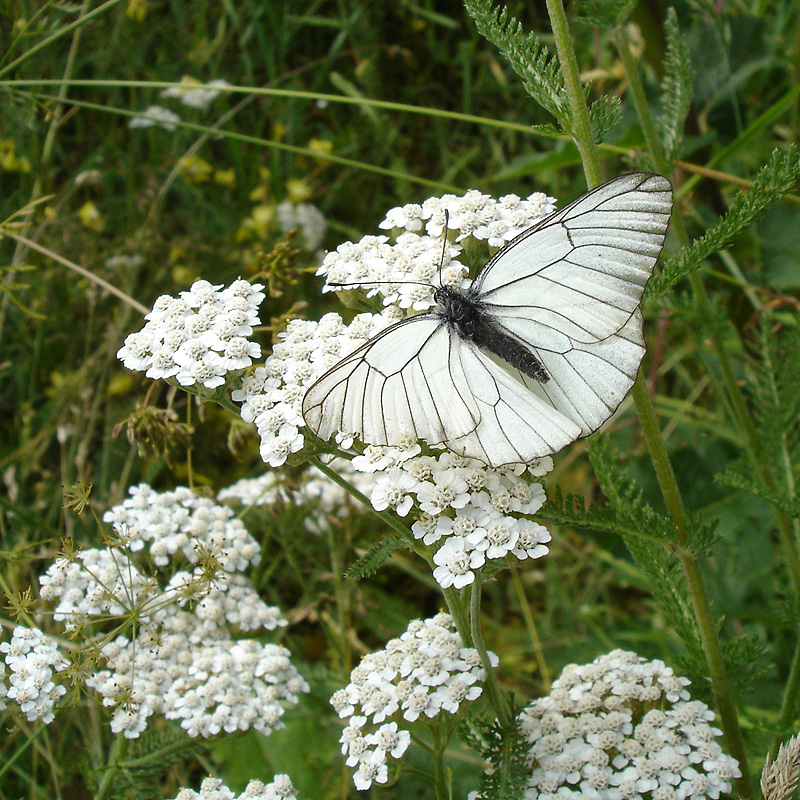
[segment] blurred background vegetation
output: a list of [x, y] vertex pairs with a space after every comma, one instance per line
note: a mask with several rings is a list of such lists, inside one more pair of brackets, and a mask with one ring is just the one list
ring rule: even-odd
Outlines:
[[[372, 233], [390, 207], [472, 187], [496, 196], [544, 191], [565, 204], [586, 189], [576, 148], [569, 140], [532, 127], [552, 122], [455, 1], [118, 0], [64, 3], [6, 0], [0, 11], [0, 216], [6, 231], [34, 242], [36, 248], [7, 235], [0, 243], [4, 287], [0, 309], [0, 436], [2, 589], [9, 595], [33, 586], [67, 536], [86, 546], [100, 538], [95, 520], [63, 511], [67, 487], [89, 483], [98, 511], [120, 500], [134, 482], [167, 489], [188, 481], [186, 448], [136, 448], [118, 428], [141, 402], [173, 407], [186, 422], [189, 400], [124, 369], [114, 356], [126, 334], [141, 327], [141, 313], [57, 260], [72, 261], [149, 307], [160, 294], [175, 294], [199, 278], [225, 284], [240, 275], [269, 281], [271, 295], [262, 307], [264, 349], [289, 313], [316, 318], [334, 305], [319, 294], [318, 253], [281, 229], [274, 208], [283, 201], [313, 203], [326, 217], [325, 248]], [[288, 729], [267, 739], [255, 735], [210, 746], [193, 774], [176, 765], [165, 792], [214, 769], [239, 791], [248, 778], [288, 771], [303, 797], [342, 797], [354, 791], [340, 762], [337, 725], [326, 704], [360, 654], [404, 630], [409, 618], [434, 614], [440, 601], [423, 565], [399, 555], [373, 579], [341, 589], [335, 574], [380, 535], [370, 517], [342, 519], [335, 544], [305, 533], [302, 510], [274, 508], [253, 531], [268, 552], [258, 584], [297, 623], [284, 638], [315, 692], [287, 717]], [[762, 678], [742, 696], [755, 759], [762, 753], [792, 651], [786, 632], [797, 624], [781, 581], [769, 580], [772, 523], [767, 503], [712, 480], [738, 457], [741, 444], [723, 421], [698, 354], [704, 341], [679, 290], [645, 309], [649, 350], [645, 365], [687, 503], [693, 512], [719, 519], [723, 546], [708, 563], [709, 588], [728, 635], [749, 634], [770, 647]], [[703, 232], [776, 147], [797, 140], [800, 120], [800, 26], [796, 1], [673, 3], [694, 67], [694, 96], [675, 185], [701, 178], [675, 207], [695, 236]], [[520, 571], [521, 583], [502, 573], [486, 592], [487, 645], [503, 657], [503, 684], [530, 697], [543, 692], [518, 588], [525, 590], [551, 672], [620, 646], [675, 664], [681, 644], [649, 596], [647, 582], [617, 538], [555, 527], [552, 555]], [[752, 283], [775, 309], [796, 315], [800, 277], [800, 238], [795, 197], [773, 208], [706, 270], [717, 314], [728, 319], [731, 349], [746, 354], [756, 310], [747, 295]], [[570, 8], [581, 71], [593, 80], [592, 93], [620, 96], [624, 113], [602, 149], [606, 178], [648, 166], [622, 68], [606, 32], [580, 19], [582, 2]], [[214, 490], [263, 470], [254, 432], [222, 410], [208, 407], [190, 412], [193, 481]], [[9, 772], [8, 796], [83, 796], [82, 767], [70, 753], [79, 723], [61, 717]], [[640, 2], [632, 16], [644, 86], [657, 107], [664, 52], [663, 4]], [[630, 412], [613, 423], [614, 444], [627, 454], [626, 468], [655, 508], [663, 505]], [[202, 82], [223, 78], [241, 90], [221, 94], [204, 109], [190, 109], [145, 82], [179, 83], [185, 75]], [[598, 494], [582, 443], [560, 455], [551, 481], [594, 502]], [[131, 115], [155, 104], [169, 108], [183, 118], [174, 130], [130, 128]], [[510, 13], [551, 43], [544, 2], [509, 2]], [[0, 743], [0, 760], [10, 758], [34, 734], [20, 729]], [[422, 784], [405, 780], [377, 797], [423, 797]], [[481, 766], [466, 755], [457, 786], [466, 794]], [[63, 79], [103, 81], [104, 85], [44, 83]], [[286, 90], [285, 97], [252, 93], [261, 88]], [[413, 107], [359, 105], [359, 98]]]

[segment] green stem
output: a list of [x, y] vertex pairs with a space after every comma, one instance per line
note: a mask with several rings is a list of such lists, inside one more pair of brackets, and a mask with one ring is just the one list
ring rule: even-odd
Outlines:
[[747, 761], [745, 747], [731, 688], [724, 662], [714, 620], [697, 558], [692, 551], [689, 533], [689, 521], [670, 460], [659, 429], [654, 409], [641, 372], [632, 388], [632, 394], [642, 426], [643, 436], [653, 463], [664, 500], [675, 530], [676, 542], [675, 551], [684, 571], [707, 664], [717, 707], [730, 752], [739, 763], [742, 775], [738, 782], [739, 794], [749, 799], [754, 796]]
[[470, 625], [472, 637], [472, 646], [477, 650], [486, 673], [486, 686], [490, 701], [494, 708], [501, 726], [506, 730], [510, 730], [513, 725], [513, 721], [509, 706], [502, 696], [497, 679], [495, 669], [491, 664], [483, 638], [480, 621], [482, 585], [480, 573], [478, 571], [471, 586], [470, 599]]
[[615, 33], [614, 40], [628, 80], [628, 86], [632, 96], [649, 152], [657, 169], [665, 175], [667, 171], [666, 158], [649, 107], [636, 63], [629, 44], [627, 29], [623, 28], [618, 28]]
[[512, 568], [510, 571], [515, 590], [519, 599], [521, 611], [529, 634], [542, 683], [542, 690], [544, 694], [549, 694], [551, 689], [551, 675], [544, 654], [541, 642], [529, 603], [525, 594], [525, 590], [517, 568]]
[[399, 521], [394, 514], [387, 511], [378, 511], [373, 507], [369, 498], [353, 486], [344, 478], [321, 461], [318, 456], [311, 456], [308, 461], [327, 477], [342, 488], [355, 499], [369, 509], [388, 526], [409, 540], [413, 538], [408, 528]]
[[443, 588], [442, 592], [450, 614], [453, 618], [457, 630], [465, 647], [473, 647], [474, 645], [471, 628], [469, 614], [462, 599], [461, 593], [453, 587]]
[[103, 800], [111, 787], [111, 783], [119, 770], [121, 765], [120, 763], [127, 746], [127, 741], [121, 732], [116, 738], [109, 754], [108, 760], [97, 790], [94, 800]]
[[798, 699], [800, 695], [800, 633], [797, 638], [789, 676], [785, 687], [783, 700], [776, 728], [777, 732], [770, 746], [769, 752], [770, 758], [774, 761], [786, 732], [792, 730], [792, 724], [795, 718]]
[[574, 49], [562, 0], [546, 0], [547, 7], [571, 113], [571, 134], [580, 154], [588, 187], [592, 188], [600, 183], [602, 179], [596, 143], [593, 138], [590, 119], [583, 89], [580, 80], [580, 74], [576, 55]]
[[448, 796], [444, 758], [445, 742], [437, 725], [431, 726], [434, 743], [433, 753], [434, 771], [434, 783], [437, 800], [448, 800]]

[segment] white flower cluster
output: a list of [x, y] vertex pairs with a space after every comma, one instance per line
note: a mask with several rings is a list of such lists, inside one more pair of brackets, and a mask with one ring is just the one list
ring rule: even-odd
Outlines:
[[228, 572], [243, 571], [249, 565], [257, 565], [261, 558], [259, 545], [230, 509], [198, 495], [188, 488], [179, 487], [172, 491], [156, 492], [147, 483], [129, 488], [129, 498], [105, 512], [102, 520], [113, 525], [122, 542], [134, 553], [146, 547], [156, 566], [165, 566], [176, 553], [180, 552], [191, 564], [198, 561], [200, 546], [213, 551], [222, 569]]
[[212, 778], [204, 778], [199, 792], [185, 788], [180, 790], [175, 800], [297, 800], [297, 794], [288, 775], [284, 774], [277, 774], [272, 782], [266, 785], [259, 780], [251, 780], [242, 794], [236, 795], [218, 779]]
[[[367, 340], [396, 320], [387, 314], [359, 314], [347, 327], [337, 313], [326, 314], [318, 323], [297, 319], [291, 320], [264, 365], [243, 379], [241, 388], [232, 392], [233, 401], [242, 403], [241, 414], [243, 421], [255, 423], [261, 439], [260, 452], [263, 461], [274, 468], [283, 465], [291, 453], [300, 451], [305, 441], [300, 429], [305, 425], [302, 415], [302, 399], [307, 388], [342, 358], [354, 351]], [[347, 448], [353, 443], [351, 437], [339, 439]]]
[[325, 216], [312, 204], [304, 203], [296, 204], [287, 199], [276, 206], [277, 219], [283, 232], [287, 233], [293, 229], [299, 229], [303, 237], [306, 248], [310, 251], [315, 251], [320, 247], [326, 228]]
[[[400, 714], [408, 722], [414, 722], [422, 716], [431, 719], [444, 711], [455, 715], [463, 703], [475, 700], [482, 692], [481, 682], [487, 677], [476, 650], [464, 647], [449, 614], [441, 613], [428, 620], [413, 620], [401, 636], [388, 642], [384, 650], [365, 655], [351, 674], [351, 684], [332, 695], [331, 702], [339, 717], [349, 719], [340, 739], [347, 765], [355, 768], [354, 783], [359, 790], [367, 789], [373, 782], [384, 783], [388, 781], [387, 755], [398, 760], [410, 744], [410, 732], [394, 721], [386, 722], [388, 718]], [[497, 656], [488, 653], [493, 667], [497, 664]]]
[[148, 378], [173, 379], [182, 386], [194, 386], [214, 389], [225, 384], [227, 373], [240, 371], [249, 366], [261, 355], [260, 345], [248, 340], [259, 321], [258, 308], [265, 296], [261, 284], [253, 284], [238, 278], [226, 289], [203, 280], [195, 282], [189, 291], [183, 291], [178, 298], [165, 295], [157, 299], [151, 312], [144, 316], [148, 321], [141, 330], [128, 336], [116, 356], [130, 369], [145, 372]]
[[230, 83], [223, 79], [213, 80], [204, 85], [189, 76], [183, 76], [179, 85], [166, 88], [160, 93], [161, 97], [177, 99], [186, 106], [199, 109], [204, 109], [226, 89], [230, 87]]
[[690, 700], [688, 679], [676, 676], [662, 661], [648, 661], [631, 652], [616, 650], [586, 665], [568, 665], [554, 684], [550, 694], [533, 702], [520, 715], [521, 729], [531, 744], [529, 756], [531, 772], [524, 800], [713, 800], [731, 791], [731, 780], [741, 775], [736, 759], [724, 754], [715, 740], [722, 732], [711, 725], [715, 716], [703, 702]]
[[433, 237], [440, 237], [445, 228], [456, 231], [455, 241], [460, 241], [468, 237], [486, 241], [491, 247], [500, 247], [555, 210], [555, 198], [537, 192], [524, 199], [511, 193], [496, 200], [476, 190], [471, 190], [462, 196], [450, 194], [428, 199], [421, 204], [409, 204], [391, 209], [378, 227], [385, 229], [402, 229], [413, 232], [420, 231], [424, 227], [427, 234]]
[[[311, 532], [319, 534], [329, 529], [329, 518], [334, 515], [345, 519], [353, 512], [349, 505], [350, 496], [341, 486], [322, 475], [313, 466], [300, 477], [300, 484], [290, 492], [281, 482], [281, 474], [273, 470], [254, 478], [242, 479], [216, 494], [219, 501], [235, 500], [247, 507], [272, 506], [278, 503], [288, 503], [308, 509], [303, 521], [305, 528]], [[369, 495], [375, 482], [371, 475], [355, 470], [350, 462], [342, 458], [335, 458], [328, 465], [364, 494]]]
[[[440, 284], [463, 287], [467, 284], [467, 268], [456, 259], [467, 241], [485, 240], [492, 246], [500, 245], [553, 211], [553, 199], [538, 193], [524, 200], [510, 194], [498, 201], [473, 190], [462, 197], [452, 195], [430, 198], [421, 205], [408, 205], [390, 210], [381, 227], [402, 231], [393, 243], [388, 236], [366, 236], [356, 243], [347, 242], [327, 254], [318, 273], [327, 277], [324, 291], [353, 289], [362, 286], [368, 297], [381, 296], [384, 308], [380, 314], [361, 313], [347, 326], [338, 314], [328, 313], [319, 322], [291, 320], [263, 367], [257, 369], [232, 396], [242, 404], [242, 419], [256, 424], [261, 438], [261, 458], [272, 467], [280, 466], [304, 445], [302, 399], [307, 389], [334, 365], [390, 325], [434, 305], [433, 293]], [[345, 450], [352, 445], [353, 432], [341, 431], [335, 438]], [[449, 215], [448, 229], [460, 244], [442, 241], [446, 210]], [[403, 449], [409, 451], [417, 442], [409, 441]], [[426, 232], [420, 234], [425, 219]]]
[[467, 268], [454, 258], [462, 251], [460, 246], [443, 242], [441, 237], [422, 235], [409, 231], [401, 234], [393, 244], [387, 236], [366, 236], [356, 243], [346, 242], [327, 254], [316, 274], [325, 275], [326, 281], [323, 291], [350, 291], [360, 286], [366, 289], [366, 297], [381, 296], [386, 307], [392, 305], [402, 310], [425, 311], [434, 306], [434, 291], [439, 283], [462, 288], [467, 277]]
[[129, 127], [134, 129], [137, 128], [160, 127], [168, 131], [173, 132], [181, 121], [181, 117], [170, 110], [160, 106], [155, 105], [151, 105], [138, 114], [130, 118]]
[[[4, 655], [4, 663], [0, 660], [0, 711], [6, 708], [5, 699], [14, 700], [29, 721], [41, 720], [45, 725], [53, 721], [55, 704], [67, 691], [65, 686], [54, 682], [55, 673], [65, 670], [70, 665], [58, 650], [57, 643], [38, 629], [19, 626], [14, 629], [11, 641], [0, 643], [0, 650]], [[7, 686], [4, 672], [6, 665], [10, 671]]]
[[474, 580], [475, 572], [489, 560], [499, 560], [511, 555], [521, 560], [538, 558], [549, 552], [546, 544], [551, 538], [546, 528], [526, 518], [539, 510], [545, 501], [544, 487], [521, 478], [527, 470], [532, 476], [540, 476], [552, 469], [552, 459], [546, 457], [530, 465], [491, 469], [477, 461], [446, 452], [438, 456], [415, 456], [387, 469], [378, 476], [371, 493], [371, 503], [377, 511], [393, 508], [402, 517], [414, 506], [422, 512], [411, 527], [414, 536], [428, 546], [440, 542], [434, 556], [434, 577], [442, 587], [463, 588]]
[[[242, 570], [260, 560], [259, 546], [228, 507], [218, 506], [184, 488], [161, 494], [144, 485], [132, 488], [130, 499], [106, 513], [105, 520], [114, 522], [119, 539], [109, 548], [83, 550], [74, 557], [58, 559], [41, 578], [41, 598], [56, 604], [54, 618], [71, 629], [116, 618], [134, 625], [132, 638], [121, 634], [110, 640], [99, 635], [93, 646], [106, 665], [85, 681], [103, 697], [103, 704], [113, 709], [111, 729], [133, 739], [145, 729], [153, 713], [177, 720], [192, 737], [253, 728], [265, 734], [280, 726], [285, 703], [295, 703], [308, 686], [289, 660], [290, 652], [282, 646], [232, 636], [231, 627], [240, 631], [271, 630], [287, 624], [279, 609], [263, 602]], [[193, 571], [181, 570], [162, 580], [157, 570], [177, 561], [188, 561]], [[134, 561], [146, 552], [152, 563], [145, 571]]]

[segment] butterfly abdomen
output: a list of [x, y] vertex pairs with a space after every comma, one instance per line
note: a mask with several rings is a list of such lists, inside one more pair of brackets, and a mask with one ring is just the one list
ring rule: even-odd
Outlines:
[[550, 379], [543, 365], [530, 349], [501, 330], [486, 310], [482, 302], [452, 287], [442, 286], [435, 291], [434, 298], [438, 304], [438, 315], [445, 323], [458, 329], [460, 336], [483, 350], [494, 354], [536, 381], [543, 383]]

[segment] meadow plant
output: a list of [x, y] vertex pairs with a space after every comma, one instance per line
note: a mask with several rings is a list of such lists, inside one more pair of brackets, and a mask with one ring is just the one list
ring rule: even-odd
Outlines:
[[[417, 202], [361, 208], [358, 188], [338, 208], [310, 185], [335, 164], [355, 164], [311, 136], [306, 149], [286, 142], [295, 126], [272, 120], [274, 153], [295, 156], [306, 177], [289, 176], [275, 193], [275, 172], [285, 168], [278, 158], [252, 169], [246, 195], [236, 186], [236, 169], [217, 169], [195, 153], [205, 144], [252, 142], [224, 126], [275, 88], [262, 86], [239, 98], [242, 86], [217, 77], [205, 83], [186, 76], [166, 87], [138, 81], [136, 110], [124, 109], [122, 128], [137, 153], [158, 152], [174, 166], [158, 192], [146, 191], [149, 225], [172, 187], [186, 198], [218, 195], [217, 214], [240, 193], [238, 226], [214, 219], [209, 229], [225, 229], [221, 250], [239, 247], [221, 270], [216, 258], [188, 271], [178, 241], [169, 254], [172, 282], [147, 310], [107, 280], [95, 282], [143, 311], [144, 324], [112, 344], [118, 360], [131, 372], [108, 386], [109, 398], [131, 393], [130, 373], [149, 379], [148, 398], [127, 421], [134, 450], [124, 463], [106, 453], [98, 462], [117, 464], [104, 496], [75, 480], [63, 502], [80, 516], [92, 510], [95, 531], [69, 518], [59, 545], [13, 540], [3, 554], [27, 566], [1, 582], [16, 619], [0, 635], [0, 719], [13, 734], [3, 746], [9, 773], [32, 796], [43, 796], [36, 765], [47, 762], [57, 797], [70, 796], [61, 772], [93, 797], [175, 797], [175, 800], [276, 800], [278, 797], [469, 797], [475, 800], [755, 800], [750, 769], [762, 763], [766, 800], [789, 800], [800, 773], [797, 730], [800, 649], [774, 646], [779, 676], [764, 689], [768, 710], [745, 707], [742, 689], [764, 672], [764, 655], [776, 632], [797, 629], [800, 331], [794, 275], [747, 273], [731, 253], [735, 242], [790, 191], [798, 178], [796, 91], [790, 90], [723, 145], [714, 141], [718, 96], [692, 71], [703, 42], [714, 42], [713, 65], [737, 33], [734, 19], [698, 6], [687, 39], [672, 8], [661, 22], [664, 40], [659, 90], [625, 2], [604, 0], [574, 10], [582, 25], [571, 35], [561, 2], [547, 0], [555, 53], [490, 0], [464, 0], [477, 31], [506, 59], [526, 94], [544, 113], [534, 131], [551, 150], [506, 166], [506, 175], [534, 174], [541, 183], [518, 194], [438, 186]], [[305, 423], [303, 402], [309, 389], [335, 365], [398, 322], [430, 311], [447, 291], [461, 291], [499, 249], [564, 205], [571, 193], [559, 167], [580, 162], [590, 188], [601, 184], [600, 153], [672, 178], [678, 203], [666, 250], [645, 295], [645, 318], [661, 315], [644, 376], [604, 432], [568, 450], [496, 468], [410, 435], [387, 446], [360, 442], [357, 431], [331, 421], [326, 442]], [[760, 629], [736, 587], [716, 579], [738, 563], [723, 549], [732, 526], [687, 508], [686, 439], [723, 461], [717, 480], [739, 497], [755, 498], [748, 526], [759, 528], [764, 551], [779, 552], [768, 613], [784, 621]], [[35, 242], [53, 224], [59, 206], [50, 206], [38, 180], [21, 222], [10, 217], [0, 230], [17, 248], [11, 263], [24, 271], [26, 247], [51, 258], [53, 251]], [[317, 12], [278, 19], [272, 7], [230, 11], [237, 47], [245, 47], [254, 29], [327, 24]], [[146, 236], [106, 244], [95, 261], [120, 281], [148, 269]], [[89, 193], [76, 216], [86, 236], [110, 235], [98, 207], [105, 174], [84, 164], [70, 191]], [[721, 169], [749, 166], [748, 191], [728, 198], [719, 193], [689, 214], [692, 190], [703, 176], [729, 180]], [[72, 445], [92, 383], [80, 376], [69, 424], [52, 428], [54, 439], [90, 474], [87, 442]], [[40, 452], [34, 435], [4, 472], [10, 518], [20, 525], [45, 506], [20, 502], [21, 454]], [[726, 301], [710, 298], [699, 269], [713, 259], [748, 321], [725, 320]], [[87, 737], [87, 757], [60, 766], [55, 733], [62, 718]], [[608, 61], [592, 83], [580, 71], [574, 36], [594, 47], [607, 32]], [[66, 94], [43, 97], [34, 80], [7, 83], [6, 74], [38, 49], [0, 69], [0, 88], [60, 109]], [[361, 106], [376, 131], [385, 109], [371, 106], [362, 87], [332, 70], [341, 99]], [[32, 169], [14, 139], [0, 141], [0, 170], [18, 177]], [[752, 141], [788, 109], [795, 109], [786, 130], [775, 128], [769, 149]], [[329, 231], [379, 230], [322, 252]], [[198, 33], [190, 61], [203, 65], [214, 47]], [[10, 271], [0, 329], [21, 290]], [[44, 140], [41, 164], [52, 159], [61, 110]], [[128, 21], [150, 14], [146, 3], [129, 3]], [[723, 96], [752, 77], [725, 75]], [[691, 420], [682, 451], [668, 437]], [[319, 95], [312, 114], [330, 114], [331, 97]], [[68, 381], [52, 386], [51, 402], [69, 396]], [[170, 151], [191, 130], [198, 138], [180, 153]], [[330, 66], [342, 42], [312, 63]], [[391, 152], [404, 150], [394, 129], [385, 143]], [[194, 425], [210, 423], [217, 436], [198, 436]], [[427, 9], [424, 26], [450, 19]], [[510, 137], [530, 133], [529, 127], [505, 124]], [[486, 51], [488, 75], [505, 69]], [[580, 601], [589, 586], [605, 605]], [[738, 121], [744, 112], [737, 102], [724, 109]], [[365, 62], [353, 70], [354, 81], [370, 74]], [[364, 10], [339, 21], [343, 33]], [[619, 80], [619, 91], [602, 91], [604, 81]], [[727, 625], [719, 610], [730, 608], [736, 625]], [[171, 452], [187, 445], [185, 466]], [[165, 409], [153, 399], [166, 384]], [[623, 443], [625, 463], [607, 438]]]

